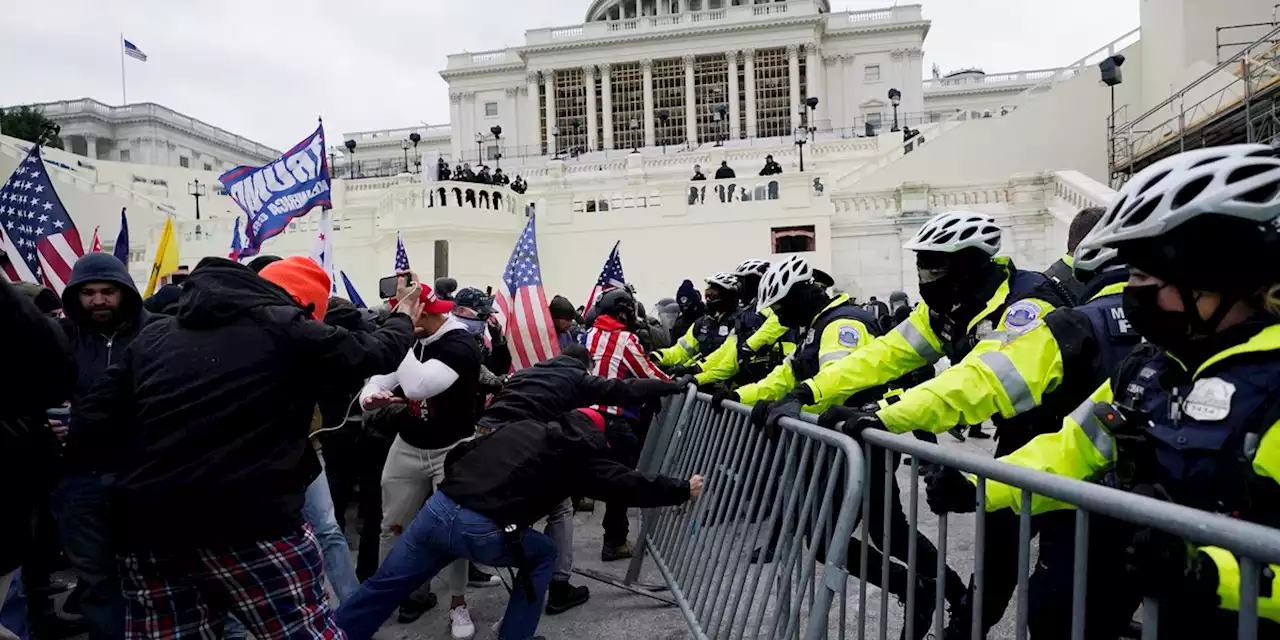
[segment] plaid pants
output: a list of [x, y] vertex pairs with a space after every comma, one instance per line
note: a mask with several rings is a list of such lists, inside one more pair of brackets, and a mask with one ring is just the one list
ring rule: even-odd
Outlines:
[[336, 625], [323, 590], [322, 555], [310, 525], [285, 538], [261, 541], [241, 547], [199, 549], [173, 553], [131, 553], [120, 556], [124, 595], [127, 609], [126, 637], [132, 639], [174, 639], [197, 638], [213, 640], [221, 639], [228, 614], [234, 614], [256, 639], [340, 639], [346, 637]]

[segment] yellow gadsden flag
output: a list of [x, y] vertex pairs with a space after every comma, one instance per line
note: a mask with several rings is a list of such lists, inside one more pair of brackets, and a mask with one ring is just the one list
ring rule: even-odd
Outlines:
[[179, 259], [178, 245], [172, 218], [166, 220], [166, 222], [158, 248], [156, 257], [151, 270], [149, 281], [144, 293], [144, 297], [150, 297], [155, 291], [160, 279], [177, 271]]

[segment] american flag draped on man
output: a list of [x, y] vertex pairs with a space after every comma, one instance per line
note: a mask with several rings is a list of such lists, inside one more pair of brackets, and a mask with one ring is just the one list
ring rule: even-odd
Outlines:
[[77, 229], [55, 191], [41, 157], [39, 144], [34, 146], [0, 190], [0, 246], [7, 258], [3, 265], [3, 272], [9, 281], [24, 281], [42, 284], [60, 294], [69, 280], [73, 265], [85, 252]]

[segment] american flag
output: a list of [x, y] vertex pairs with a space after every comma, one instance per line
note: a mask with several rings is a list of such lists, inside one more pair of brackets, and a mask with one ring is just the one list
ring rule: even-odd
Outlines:
[[243, 245], [241, 233], [241, 219], [237, 217], [234, 224], [233, 233], [230, 250], [228, 257], [229, 259], [239, 261], [243, 254]]
[[4, 275], [11, 281], [41, 283], [59, 293], [64, 289], [74, 264], [85, 252], [77, 229], [55, 191], [41, 158], [39, 145], [33, 145], [29, 153], [0, 190], [0, 246], [10, 259], [3, 266]]
[[620, 241], [618, 241], [605, 262], [597, 282], [588, 296], [585, 309], [590, 310], [601, 295], [610, 290], [623, 287], [626, 285], [619, 253]]
[[99, 227], [96, 226], [93, 233], [91, 244], [90, 252], [102, 252], [102, 246], [99, 237]]
[[403, 271], [408, 271], [410, 268], [409, 260], [401, 237], [399, 232], [397, 232], [397, 244], [394, 269], [398, 272]]
[[524, 230], [518, 239], [503, 276], [506, 292], [500, 291], [497, 300], [499, 311], [506, 319], [506, 330], [513, 360], [512, 371], [517, 371], [559, 354], [559, 346], [542, 283], [535, 234], [535, 218], [531, 216]]

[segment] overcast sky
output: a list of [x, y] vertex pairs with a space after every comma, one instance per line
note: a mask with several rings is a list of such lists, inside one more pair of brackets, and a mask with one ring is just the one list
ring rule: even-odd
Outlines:
[[[221, 0], [215, 3], [186, 0], [0, 0], [0, 105], [90, 97], [111, 104], [121, 103], [120, 33], [150, 56], [146, 64], [127, 58], [128, 101], [159, 103], [278, 149], [286, 149], [312, 131], [317, 114], [324, 115], [329, 144], [336, 144], [342, 132], [447, 123], [449, 111], [446, 85], [438, 75], [448, 54], [522, 45], [525, 29], [580, 23], [589, 0]], [[1062, 66], [1138, 25], [1138, 0], [923, 0], [924, 13], [934, 24], [925, 44], [925, 73], [936, 62], [944, 72], [963, 67], [983, 67], [988, 73]], [[892, 0], [832, 0], [834, 11], [892, 5]]]

